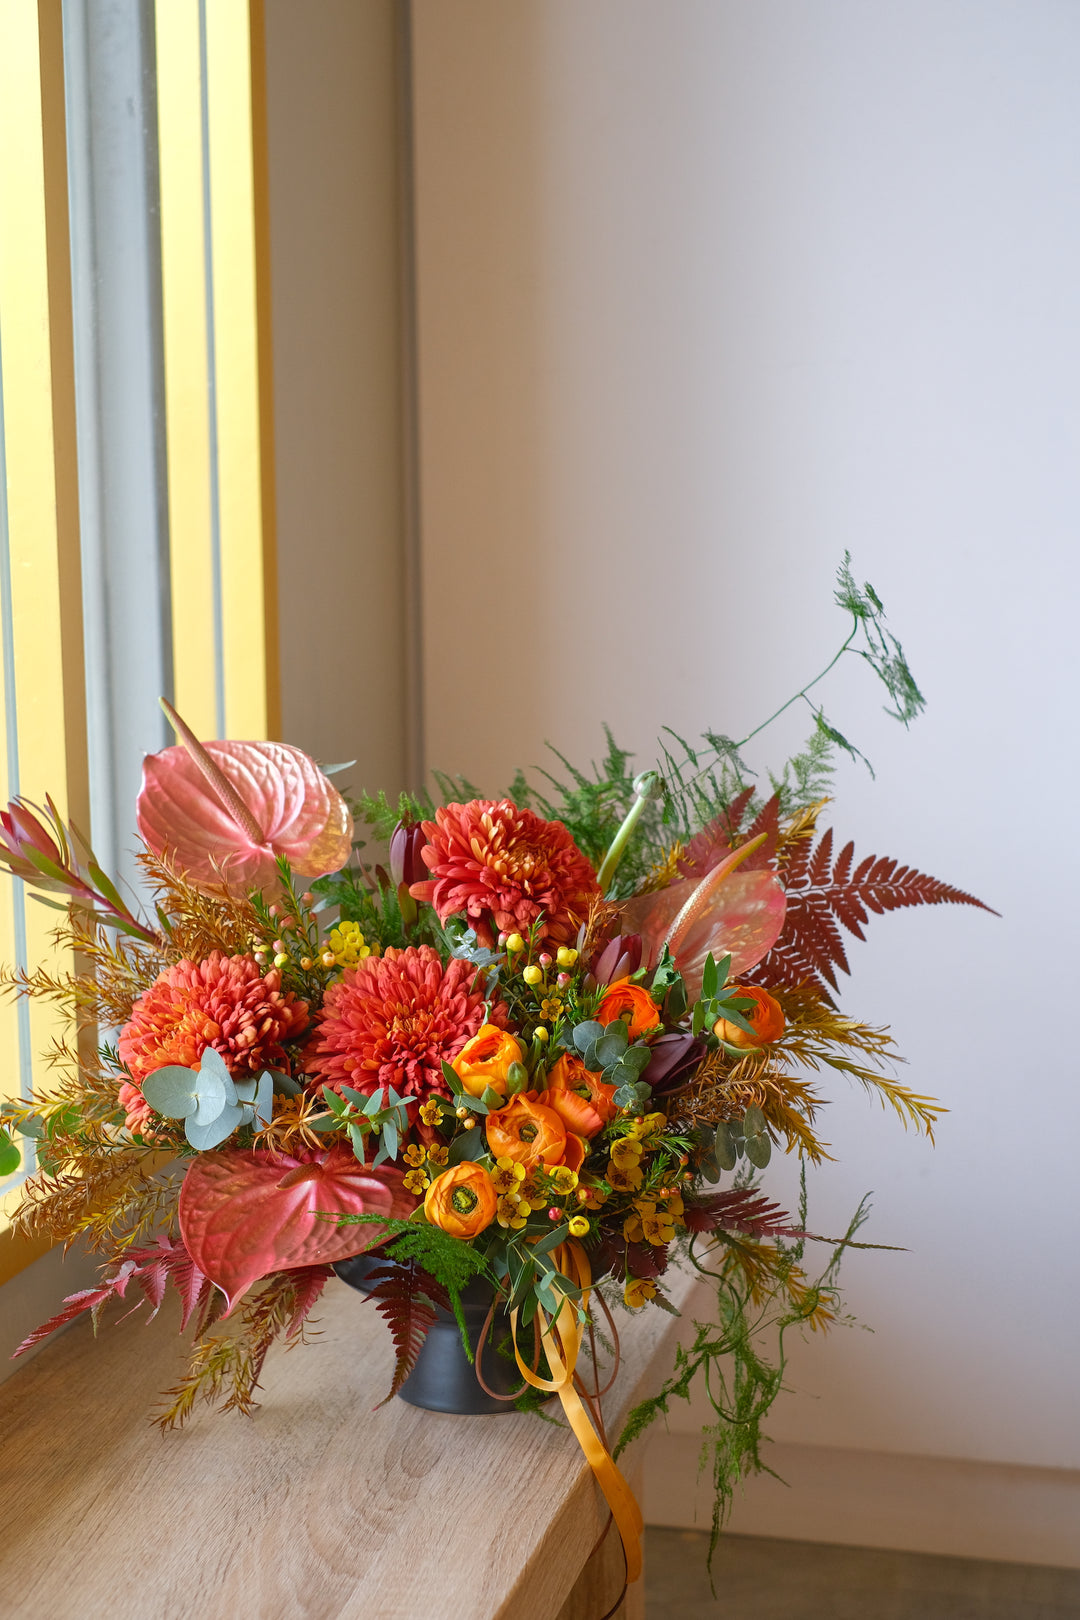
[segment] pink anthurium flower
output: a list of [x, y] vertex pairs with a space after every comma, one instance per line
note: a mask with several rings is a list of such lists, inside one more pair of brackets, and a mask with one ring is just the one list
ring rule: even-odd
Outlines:
[[373, 1224], [352, 1224], [341, 1227], [320, 1215], [371, 1214], [403, 1219], [415, 1209], [418, 1200], [404, 1189], [403, 1172], [388, 1164], [375, 1169], [360, 1165], [349, 1148], [337, 1143], [325, 1153], [299, 1158], [256, 1150], [232, 1150], [203, 1153], [190, 1165], [179, 1195], [179, 1223], [184, 1244], [196, 1266], [221, 1290], [228, 1302], [227, 1315], [252, 1283], [273, 1272], [331, 1263], [359, 1253], [381, 1240], [384, 1228]]
[[622, 928], [639, 932], [650, 965], [655, 965], [663, 945], [667, 944], [692, 998], [700, 994], [702, 970], [709, 952], [717, 960], [731, 954], [730, 977], [737, 977], [758, 963], [773, 946], [783, 930], [787, 898], [775, 874], [765, 870], [735, 871], [764, 839], [758, 839], [740, 848], [701, 878], [693, 877], [679, 881], [657, 892], [628, 900], [622, 907]]
[[298, 875], [311, 879], [339, 869], [350, 859], [353, 819], [341, 795], [306, 754], [291, 745], [273, 742], [210, 741], [202, 744], [164, 699], [161, 703], [183, 743], [146, 757], [137, 809], [138, 831], [154, 854], [168, 857], [196, 887], [272, 888], [276, 880], [276, 858], [284, 855]]

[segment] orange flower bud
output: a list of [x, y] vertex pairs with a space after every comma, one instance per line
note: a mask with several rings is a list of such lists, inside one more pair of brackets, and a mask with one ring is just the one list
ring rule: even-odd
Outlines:
[[514, 1097], [508, 1107], [489, 1113], [486, 1123], [487, 1141], [495, 1158], [506, 1157], [530, 1167], [541, 1164], [553, 1166], [562, 1162], [568, 1136], [563, 1122], [554, 1110], [539, 1103], [536, 1092], [525, 1092]]
[[596, 1020], [605, 1026], [629, 1014], [629, 1036], [631, 1041], [661, 1026], [660, 1010], [649, 994], [640, 986], [622, 979], [607, 990], [600, 1001], [595, 1016]]
[[498, 1199], [488, 1171], [474, 1161], [464, 1161], [438, 1176], [428, 1189], [423, 1206], [428, 1220], [452, 1236], [461, 1239], [471, 1239], [487, 1228], [495, 1218]]
[[730, 992], [740, 997], [753, 998], [754, 1005], [740, 1009], [744, 1018], [753, 1026], [753, 1037], [730, 1021], [720, 1018], [713, 1027], [714, 1034], [727, 1044], [746, 1049], [759, 1047], [777, 1041], [785, 1029], [784, 1014], [777, 1000], [765, 990], [755, 986], [735, 986]]
[[453, 1060], [451, 1065], [468, 1094], [479, 1098], [488, 1086], [505, 1098], [507, 1094], [509, 1070], [512, 1064], [524, 1062], [523, 1049], [515, 1037], [492, 1023], [483, 1025], [476, 1035], [471, 1038]]

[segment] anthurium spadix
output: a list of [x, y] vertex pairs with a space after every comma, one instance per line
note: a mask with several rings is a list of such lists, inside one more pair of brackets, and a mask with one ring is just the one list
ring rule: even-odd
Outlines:
[[353, 822], [348, 806], [323, 772], [300, 749], [277, 742], [200, 741], [166, 700], [161, 702], [182, 743], [146, 757], [137, 809], [138, 830], [153, 853], [168, 858], [196, 887], [248, 889], [273, 887], [277, 879], [276, 858], [285, 855], [296, 874], [311, 879], [344, 867], [351, 853]]
[[622, 905], [622, 931], [640, 934], [647, 966], [655, 966], [665, 943], [693, 998], [700, 994], [703, 966], [709, 953], [716, 959], [731, 955], [730, 974], [735, 978], [757, 964], [775, 944], [783, 929], [786, 912], [786, 893], [774, 873], [765, 870], [741, 871], [735, 869], [765, 841], [763, 837], [747, 842], [700, 879], [693, 877], [678, 881], [659, 891], [631, 899]]
[[273, 1078], [269, 1071], [238, 1081], [233, 1079], [219, 1053], [211, 1047], [202, 1053], [200, 1068], [196, 1070], [176, 1065], [166, 1066], [145, 1077], [142, 1086], [143, 1096], [157, 1112], [166, 1117], [184, 1119], [187, 1142], [199, 1152], [218, 1147], [242, 1124], [254, 1124], [258, 1129], [271, 1122]]
[[337, 1143], [328, 1151], [303, 1158], [257, 1150], [229, 1150], [202, 1155], [190, 1165], [179, 1195], [179, 1224], [185, 1246], [195, 1264], [226, 1296], [229, 1308], [258, 1279], [276, 1271], [329, 1263], [352, 1256], [380, 1241], [384, 1231], [380, 1224], [336, 1224], [335, 1215], [369, 1214], [403, 1219], [415, 1209], [418, 1200], [404, 1189], [404, 1173], [395, 1166], [365, 1167], [358, 1163], [350, 1148]]

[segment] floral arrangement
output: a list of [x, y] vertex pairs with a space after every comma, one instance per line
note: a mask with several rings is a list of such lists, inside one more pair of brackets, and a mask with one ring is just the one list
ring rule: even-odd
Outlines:
[[[525, 1406], [556, 1390], [614, 1508], [634, 1575], [635, 1514], [574, 1371], [584, 1330], [614, 1308], [666, 1307], [664, 1272], [680, 1258], [712, 1279], [718, 1314], [681, 1347], [671, 1379], [631, 1415], [623, 1445], [707, 1366], [719, 1518], [734, 1479], [758, 1462], [759, 1422], [781, 1385], [783, 1332], [794, 1323], [825, 1328], [839, 1313], [835, 1269], [866, 1211], [831, 1246], [819, 1275], [807, 1270], [806, 1208], [787, 1214], [755, 1182], [777, 1145], [813, 1165], [821, 1160], [819, 1073], [830, 1070], [872, 1089], [906, 1122], [931, 1135], [939, 1106], [894, 1079], [889, 1034], [841, 1013], [835, 1001], [846, 933], [860, 939], [870, 915], [909, 905], [981, 902], [891, 859], [857, 855], [822, 828], [833, 749], [851, 747], [816, 707], [811, 744], [760, 793], [734, 741], [711, 733], [696, 747], [670, 734], [656, 770], [632, 776], [628, 756], [611, 741], [601, 766], [535, 787], [520, 775], [501, 799], [439, 777], [439, 799], [362, 797], [352, 807], [307, 756], [280, 743], [199, 742], [170, 709], [181, 743], [147, 759], [137, 815], [152, 916], [132, 909], [55, 806], [15, 801], [0, 818], [0, 861], [64, 915], [58, 938], [76, 951], [77, 972], [7, 971], [11, 991], [57, 1001], [72, 1021], [48, 1055], [50, 1074], [31, 1102], [2, 1105], [0, 1173], [18, 1165], [20, 1132], [37, 1154], [15, 1225], [67, 1243], [80, 1235], [105, 1257], [100, 1287], [73, 1295], [21, 1348], [114, 1298], [141, 1294], [153, 1316], [171, 1285], [193, 1330], [189, 1369], [167, 1397], [162, 1424], [182, 1423], [199, 1397], [248, 1413], [271, 1343], [296, 1343], [335, 1263], [372, 1248], [393, 1262], [375, 1273], [370, 1293], [397, 1347], [392, 1395], [407, 1378], [438, 1307], [458, 1310], [462, 1287], [482, 1275], [511, 1315]], [[903, 721], [922, 703], [872, 589], [858, 590], [845, 562], [838, 596], [853, 620], [846, 643], [885, 679]], [[387, 852], [373, 864], [354, 835], [354, 811]]]

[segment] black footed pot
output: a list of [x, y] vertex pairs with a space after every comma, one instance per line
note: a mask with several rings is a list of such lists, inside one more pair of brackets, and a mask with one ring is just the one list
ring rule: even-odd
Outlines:
[[[424, 1341], [414, 1368], [399, 1392], [400, 1399], [423, 1409], [457, 1415], [515, 1413], [514, 1401], [497, 1401], [482, 1388], [472, 1360], [465, 1355], [458, 1324], [452, 1312], [440, 1308]], [[519, 1394], [523, 1383], [512, 1355], [501, 1354], [499, 1346], [509, 1344], [509, 1318], [501, 1311], [496, 1314], [482, 1354], [481, 1366], [486, 1383], [499, 1394]], [[493, 1287], [483, 1279], [474, 1279], [462, 1292], [461, 1301], [469, 1338], [474, 1354], [493, 1299]], [[362, 1292], [368, 1292], [368, 1275], [377, 1267], [393, 1263], [379, 1254], [362, 1254], [336, 1263], [333, 1269], [342, 1280]]]

